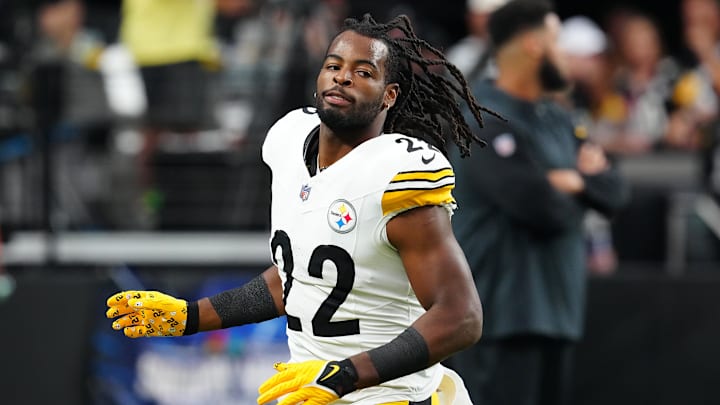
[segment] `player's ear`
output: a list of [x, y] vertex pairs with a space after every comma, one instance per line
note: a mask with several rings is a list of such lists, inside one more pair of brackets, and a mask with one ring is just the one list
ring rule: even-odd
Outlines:
[[398, 95], [399, 97], [400, 88], [399, 84], [395, 83], [391, 83], [386, 85], [385, 92], [383, 100], [383, 104], [387, 106], [388, 109], [394, 105], [397, 100]]

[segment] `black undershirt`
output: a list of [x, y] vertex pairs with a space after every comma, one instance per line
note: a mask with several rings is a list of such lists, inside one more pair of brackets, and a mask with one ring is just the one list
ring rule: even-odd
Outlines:
[[317, 126], [309, 133], [305, 141], [303, 149], [303, 156], [306, 167], [311, 176], [315, 176], [319, 166], [318, 162], [319, 148], [319, 126]]

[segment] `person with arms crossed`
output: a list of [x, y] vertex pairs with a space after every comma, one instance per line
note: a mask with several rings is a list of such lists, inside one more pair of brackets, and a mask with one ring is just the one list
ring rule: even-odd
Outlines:
[[489, 118], [481, 132], [489, 144], [486, 153], [476, 154], [467, 159], [452, 159], [456, 172], [456, 195], [463, 203], [453, 219], [454, 232], [470, 263], [477, 288], [483, 299], [485, 319], [482, 342], [448, 360], [447, 364], [463, 375], [475, 403], [486, 405], [561, 405], [570, 403], [572, 351], [582, 332], [587, 271], [583, 227], [583, 215], [588, 207], [607, 215], [620, 208], [628, 198], [625, 184], [600, 147], [580, 140], [568, 111], [552, 100], [551, 93], [567, 88], [568, 83], [564, 64], [557, 42], [561, 22], [549, 4], [539, 0], [515, 0], [493, 12], [488, 26], [499, 75], [494, 81], [472, 82], [473, 94], [508, 121]]
[[[155, 291], [124, 291], [109, 297], [107, 316], [115, 319], [112, 326], [129, 337], [176, 336], [263, 321], [286, 315], [291, 361], [274, 365], [278, 372], [260, 387], [259, 405], [281, 397], [280, 404], [437, 404], [445, 393], [444, 403], [469, 404], [466, 393], [458, 376], [438, 363], [446, 357], [477, 342], [482, 332], [482, 308], [467, 261], [452, 232], [450, 216], [455, 206], [453, 170], [444, 154], [444, 139], [451, 137], [466, 155], [473, 142], [482, 143], [464, 120], [456, 99], [463, 99], [481, 125], [483, 109], [473, 98], [462, 75], [440, 52], [416, 36], [407, 17], [401, 16], [381, 25], [367, 15], [362, 20], [350, 19], [331, 43], [317, 78], [315, 107], [291, 111], [270, 129], [263, 146], [263, 159], [272, 171], [271, 252], [274, 265], [244, 286], [190, 303]], [[445, 65], [450, 78], [436, 68]]]

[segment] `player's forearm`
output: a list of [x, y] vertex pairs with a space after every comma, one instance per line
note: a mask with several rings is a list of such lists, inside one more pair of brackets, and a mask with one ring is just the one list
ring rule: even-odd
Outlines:
[[432, 307], [412, 325], [420, 333], [427, 344], [429, 364], [434, 364], [446, 359], [450, 356], [475, 344], [482, 334], [482, 308], [478, 299], [464, 298], [460, 295], [453, 299], [455, 303], [441, 306], [437, 304]]
[[[433, 364], [441, 361], [453, 354], [474, 344], [480, 339], [482, 333], [483, 319], [482, 305], [468, 264], [459, 245], [454, 242], [446, 242], [447, 246], [442, 254], [436, 255], [433, 264], [427, 258], [428, 267], [447, 270], [430, 272], [419, 280], [414, 276], [413, 289], [427, 311], [411, 325], [419, 333], [427, 344], [429, 363]], [[418, 272], [412, 272], [416, 276]]]
[[[390, 342], [375, 349], [357, 355], [350, 358], [355, 367], [358, 379], [355, 386], [359, 389], [377, 384], [420, 371], [477, 342], [481, 335], [482, 323], [481, 310], [469, 309], [454, 322], [432, 321], [433, 315], [427, 313], [411, 327]], [[454, 318], [446, 317], [445, 320]]]
[[197, 306], [197, 317], [198, 331], [207, 331], [265, 321], [280, 316], [282, 309], [282, 298], [273, 292], [278, 289], [280, 284], [273, 276], [277, 271], [274, 267], [240, 287], [222, 292], [211, 297], [204, 298], [188, 306], [189, 318], [193, 315], [193, 306]]
[[216, 330], [222, 328], [222, 323], [221, 319], [208, 298], [207, 297], [199, 300], [195, 303], [189, 304], [188, 309], [189, 314], [188, 318], [190, 319], [192, 315], [191, 307], [193, 304], [198, 306], [198, 326], [197, 331], [207, 331]]
[[372, 350], [358, 354], [349, 358], [354, 367], [357, 378], [355, 385], [356, 389], [372, 386], [425, 369], [431, 365], [428, 347], [422, 336], [414, 328], [410, 327], [396, 338], [386, 344]]

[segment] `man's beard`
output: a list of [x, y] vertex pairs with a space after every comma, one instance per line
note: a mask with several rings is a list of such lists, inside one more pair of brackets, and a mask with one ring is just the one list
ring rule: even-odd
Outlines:
[[565, 90], [569, 85], [569, 81], [562, 73], [556, 65], [545, 55], [541, 63], [539, 73], [541, 85], [544, 90], [549, 92]]
[[334, 107], [329, 107], [323, 108], [323, 100], [322, 95], [318, 94], [315, 101], [318, 114], [322, 122], [333, 131], [337, 135], [341, 135], [346, 132], [353, 133], [368, 127], [382, 110], [382, 95], [376, 100], [361, 103], [357, 103], [344, 111]]

